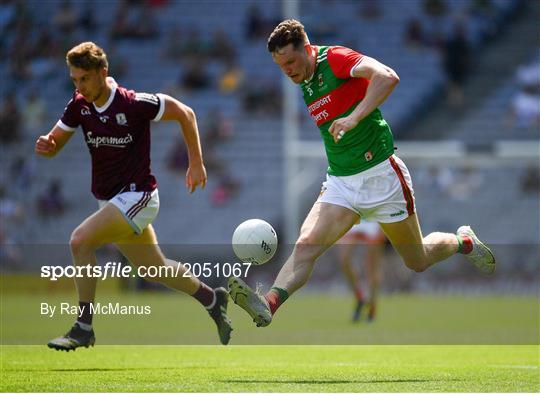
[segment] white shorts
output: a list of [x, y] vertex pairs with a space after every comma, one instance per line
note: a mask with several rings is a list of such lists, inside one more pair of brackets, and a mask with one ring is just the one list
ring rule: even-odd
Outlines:
[[159, 197], [158, 190], [156, 189], [151, 192], [126, 192], [120, 193], [111, 199], [109, 200], [98, 200], [99, 208], [101, 208], [109, 202], [116, 206], [121, 212], [137, 234], [140, 235], [147, 226], [153, 222], [157, 215], [159, 210]]
[[414, 194], [410, 174], [403, 161], [393, 154], [389, 159], [363, 172], [349, 176], [337, 176], [327, 175], [327, 181], [323, 183], [322, 189], [318, 201], [345, 207], [359, 214], [363, 220], [385, 223], [390, 223], [402, 221], [415, 212]]

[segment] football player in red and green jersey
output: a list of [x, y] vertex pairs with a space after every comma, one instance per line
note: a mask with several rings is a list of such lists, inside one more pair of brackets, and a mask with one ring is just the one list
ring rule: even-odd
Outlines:
[[253, 291], [239, 278], [231, 278], [229, 282], [230, 293], [236, 303], [250, 314], [258, 326], [269, 325], [277, 309], [293, 293], [307, 282], [317, 259], [359, 220], [377, 221], [408, 268], [420, 273], [432, 265], [457, 253], [465, 254], [478, 269], [489, 274], [495, 271], [495, 259], [492, 253], [477, 237], [469, 226], [461, 226], [455, 234], [438, 232], [423, 236], [416, 213], [411, 177], [403, 161], [394, 154], [394, 143], [391, 129], [378, 108], [389, 96], [398, 83], [399, 78], [395, 71], [375, 59], [341, 46], [323, 46], [311, 45], [303, 26], [299, 21], [290, 19], [280, 23], [268, 38], [268, 49], [274, 61], [293, 83], [300, 85], [308, 111], [319, 129], [324, 143], [328, 162], [327, 180], [323, 184], [321, 193], [304, 222], [292, 254], [281, 269], [270, 291], [265, 296]]

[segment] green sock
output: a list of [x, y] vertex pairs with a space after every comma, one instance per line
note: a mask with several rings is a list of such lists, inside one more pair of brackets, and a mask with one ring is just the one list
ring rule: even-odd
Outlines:
[[458, 243], [458, 253], [463, 253], [463, 240], [461, 236], [457, 235], [456, 236]]
[[277, 293], [279, 301], [280, 304], [284, 302], [288, 299], [289, 295], [287, 291], [281, 288], [275, 287], [273, 287], [269, 290]]

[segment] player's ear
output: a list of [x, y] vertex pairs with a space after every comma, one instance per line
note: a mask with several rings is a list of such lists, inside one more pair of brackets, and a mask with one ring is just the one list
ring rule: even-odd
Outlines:
[[104, 67], [104, 68], [101, 69], [100, 72], [103, 78], [106, 78], [108, 75], [108, 69]]

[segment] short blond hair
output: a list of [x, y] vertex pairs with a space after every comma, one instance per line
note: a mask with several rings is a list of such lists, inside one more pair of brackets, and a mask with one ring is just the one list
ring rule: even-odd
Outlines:
[[67, 52], [66, 61], [69, 66], [86, 70], [99, 70], [103, 68], [108, 68], [108, 63], [107, 56], [103, 49], [94, 43], [92, 42], [83, 42], [74, 47]]

